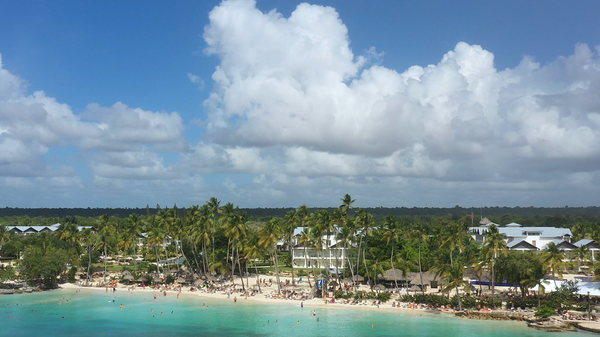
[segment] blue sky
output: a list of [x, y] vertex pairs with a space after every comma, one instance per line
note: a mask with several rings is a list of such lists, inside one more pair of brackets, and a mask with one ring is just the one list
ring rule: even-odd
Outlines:
[[321, 1], [300, 5], [299, 1], [232, 1], [2, 1], [0, 5], [0, 207], [142, 207], [155, 204], [188, 206], [202, 203], [212, 196], [243, 207], [336, 206], [344, 193], [351, 193], [360, 206], [597, 206], [595, 191], [600, 181], [600, 63], [598, 55], [600, 43], [600, 4], [596, 1], [377, 1]]

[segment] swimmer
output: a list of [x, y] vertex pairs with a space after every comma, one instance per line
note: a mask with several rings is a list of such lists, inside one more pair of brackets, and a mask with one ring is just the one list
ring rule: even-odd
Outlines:
[[124, 308], [124, 305], [122, 304], [121, 303], [120, 308]]
[[371, 328], [374, 328], [374, 325], [372, 323]]
[[278, 323], [278, 320], [276, 318], [276, 323]]
[[151, 312], [154, 312], [153, 309], [154, 308], [151, 308]]
[[174, 314], [174, 311], [172, 311], [171, 314]]
[[299, 320], [298, 319], [297, 324], [300, 324]]
[[160, 315], [163, 315], [163, 312], [161, 312]]

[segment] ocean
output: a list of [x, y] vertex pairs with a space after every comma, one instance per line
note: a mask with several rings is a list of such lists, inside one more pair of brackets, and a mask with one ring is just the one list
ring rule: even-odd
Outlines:
[[[120, 291], [115, 294], [85, 289], [76, 294], [74, 288], [29, 294], [9, 295], [0, 296], [0, 336], [145, 336], [287, 336], [430, 336], [459, 337], [532, 336], [550, 336], [546, 333], [526, 327], [525, 323], [506, 321], [488, 321], [459, 319], [449, 315], [422, 313], [388, 312], [364, 309], [332, 309], [316, 308], [317, 317], [310, 315], [315, 308], [250, 302], [240, 299], [235, 303], [228, 301], [211, 300], [193, 296], [182, 296], [178, 299], [173, 293], [155, 298], [149, 293]], [[560, 337], [581, 336], [592, 336], [593, 334], [581, 331], [560, 333]]]

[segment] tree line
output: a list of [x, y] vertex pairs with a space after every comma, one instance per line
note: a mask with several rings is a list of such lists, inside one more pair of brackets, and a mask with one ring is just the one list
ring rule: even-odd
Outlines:
[[[469, 232], [472, 221], [471, 215], [426, 217], [373, 214], [372, 209], [356, 208], [356, 200], [347, 194], [341, 198], [339, 208], [311, 209], [304, 205], [286, 211], [283, 216], [274, 216], [267, 219], [252, 219], [247, 212], [230, 203], [223, 204], [213, 197], [204, 204], [181, 209], [176, 206], [161, 208], [143, 215], [134, 212], [123, 218], [104, 214], [94, 218], [82, 218], [75, 216], [64, 218], [57, 232], [23, 236], [12, 235], [5, 224], [0, 225], [0, 254], [19, 257], [17, 270], [22, 277], [52, 287], [60, 277], [73, 278], [78, 271], [90, 275], [94, 264], [103, 259], [105, 268], [108, 256], [136, 257], [142, 255], [145, 261], [157, 262], [173, 259], [176, 266], [190, 271], [195, 279], [206, 281], [216, 276], [238, 279], [245, 290], [251, 282], [243, 277], [252, 271], [258, 277], [257, 265], [261, 260], [272, 263], [279, 287], [280, 266], [291, 269], [293, 283], [303, 274], [318, 296], [317, 285], [321, 279], [336, 280], [347, 277], [355, 281], [360, 275], [373, 287], [382, 281], [382, 276], [391, 268], [401, 275], [393, 280], [394, 286], [410, 272], [418, 272], [421, 279], [424, 272], [429, 271], [445, 282], [441, 290], [447, 294], [454, 293], [459, 307], [463, 307], [459, 289], [471, 290], [464, 276], [489, 280], [493, 299], [497, 282], [508, 282], [519, 288], [523, 299], [528, 298], [529, 290], [535, 286], [543, 291], [547, 274], [559, 279], [566, 269], [590, 264], [590, 251], [584, 247], [577, 250], [569, 263], [565, 253], [551, 243], [541, 253], [508, 251], [504, 237], [495, 225], [491, 225], [483, 245], [476, 244]], [[344, 247], [347, 252], [343, 274], [330, 275], [330, 268], [305, 268], [300, 270], [292, 263], [290, 255], [278, 249], [278, 243], [283, 242], [285, 247], [291, 247], [297, 242], [301, 249], [314, 249], [321, 264], [327, 263], [331, 245], [327, 237], [334, 238], [338, 247]], [[572, 229], [575, 241], [585, 237], [600, 241], [600, 224], [592, 219], [580, 217], [578, 222], [564, 224]], [[148, 267], [159, 273], [164, 273], [165, 265], [157, 263]], [[79, 225], [89, 225], [94, 227], [78, 231]], [[303, 228], [298, 235], [294, 236], [296, 228]], [[503, 221], [512, 221], [515, 217], [510, 216]], [[4, 280], [12, 275], [4, 273]]]

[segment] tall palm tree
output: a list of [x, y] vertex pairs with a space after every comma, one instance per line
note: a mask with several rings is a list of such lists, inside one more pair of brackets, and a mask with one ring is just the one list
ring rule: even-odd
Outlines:
[[276, 217], [267, 222], [260, 228], [259, 233], [259, 239], [258, 244], [267, 250], [272, 256], [274, 260], [275, 264], [275, 269], [278, 288], [278, 292], [281, 293], [281, 286], [280, 282], [278, 265], [277, 256], [277, 243], [280, 239], [283, 233], [283, 226], [281, 218]]
[[137, 255], [137, 251], [138, 247], [139, 239], [141, 236], [143, 224], [138, 215], [139, 214], [133, 213], [128, 217], [126, 221], [128, 225], [127, 233], [131, 238], [134, 242], [134, 255]]
[[248, 260], [252, 260], [255, 270], [259, 292], [262, 293], [259, 280], [259, 275], [257, 267], [255, 260], [258, 259], [262, 259], [264, 255], [264, 250], [259, 244], [259, 237], [256, 233], [251, 235], [247, 236], [244, 248], [244, 254]]
[[[159, 247], [163, 246], [165, 238], [165, 233], [160, 226], [156, 225], [150, 228], [147, 232], [147, 236], [146, 241], [150, 248], [154, 248], [155, 253], [156, 257], [157, 270], [160, 274], [160, 266]], [[164, 266], [163, 269], [164, 272]]]
[[[211, 214], [212, 234], [212, 238], [214, 238], [216, 233], [215, 231], [217, 220], [217, 214], [219, 213], [219, 209], [220, 201], [215, 197], [211, 197], [206, 203], [207, 207], [211, 210]], [[215, 247], [213, 244], [212, 249], [212, 254], [214, 257], [215, 251]]]
[[339, 208], [343, 210], [344, 214], [347, 215], [349, 211], [349, 210], [353, 209], [353, 203], [356, 202], [356, 199], [352, 199], [352, 198], [349, 194], [345, 194], [341, 200], [341, 204]]
[[9, 231], [7, 226], [3, 224], [0, 224], [0, 249], [10, 241], [12, 236], [10, 231]]
[[494, 225], [487, 226], [488, 232], [483, 244], [487, 250], [486, 258], [490, 261], [491, 271], [492, 293], [492, 298], [493, 308], [496, 309], [495, 292], [495, 278], [494, 263], [495, 259], [501, 255], [506, 255], [507, 253], [506, 235], [499, 232], [498, 227]]
[[577, 261], [580, 268], [584, 265], [589, 261], [590, 253], [590, 249], [588, 246], [582, 245], [575, 249], [574, 254], [572, 259], [576, 260]]
[[86, 274], [86, 286], [88, 285], [90, 278], [90, 269], [92, 265], [92, 253], [97, 247], [99, 243], [99, 239], [98, 234], [94, 232], [91, 228], [84, 228], [79, 237], [81, 244], [85, 246], [88, 257], [87, 269]]
[[451, 266], [455, 265], [454, 264], [453, 257], [453, 253], [456, 249], [461, 254], [465, 247], [465, 241], [471, 237], [467, 232], [465, 227], [460, 225], [453, 223], [446, 226], [445, 236], [444, 240], [440, 246], [440, 248], [449, 250]]
[[58, 228], [57, 233], [59, 237], [60, 240], [73, 244], [76, 244], [78, 241], [78, 234], [79, 230], [77, 225], [73, 223], [64, 223], [66, 224], [61, 224]]
[[383, 226], [384, 230], [382, 237], [384, 241], [385, 241], [387, 245], [391, 245], [391, 252], [390, 259], [391, 267], [394, 273], [394, 281], [397, 290], [398, 286], [394, 264], [394, 249], [399, 238], [401, 234], [401, 229], [396, 218], [392, 215], [388, 215], [386, 218]]
[[566, 256], [565, 252], [558, 247], [554, 242], [550, 242], [545, 247], [542, 252], [542, 259], [544, 263], [549, 269], [554, 280], [555, 285], [556, 287], [556, 280], [555, 276], [558, 275], [559, 278], [562, 279], [562, 273], [561, 269], [565, 264]]
[[104, 249], [103, 248], [104, 256], [104, 265], [103, 282], [106, 282], [106, 276], [108, 253], [107, 249], [108, 247], [108, 241], [110, 236], [112, 235], [115, 228], [115, 225], [112, 219], [106, 214], [100, 216], [98, 224], [98, 232], [100, 236]]
[[[309, 267], [308, 266], [308, 252], [307, 248], [311, 246], [312, 246], [312, 238], [309, 227], [304, 227], [304, 229], [300, 232], [298, 240], [298, 245], [302, 246], [304, 250], [305, 268]], [[308, 279], [309, 285], [312, 288], [311, 280], [309, 275]], [[314, 276], [314, 267], [312, 263], [311, 266], [312, 273]]]
[[236, 264], [239, 265], [240, 277], [243, 289], [245, 290], [243, 279], [243, 273], [241, 268], [240, 259], [240, 247], [242, 242], [246, 236], [248, 231], [248, 227], [247, 223], [248, 219], [247, 213], [238, 213], [233, 217], [232, 221], [227, 224], [229, 224], [225, 229], [225, 234], [232, 243], [232, 256], [233, 260], [232, 277], [233, 281], [233, 271], [235, 268]]
[[364, 246], [362, 247], [363, 263], [365, 268], [367, 279], [369, 279], [369, 274], [368, 269], [366, 263], [366, 248], [368, 245], [368, 238], [372, 235], [374, 228], [374, 223], [373, 216], [360, 207], [356, 214], [355, 218], [355, 222], [360, 239], [359, 240], [359, 244], [357, 264], [357, 276], [359, 272], [358, 273], [359, 264], [358, 259], [360, 259], [361, 249], [362, 244], [364, 241]]
[[299, 215], [295, 209], [288, 212], [285, 217], [284, 229], [284, 233], [285, 241], [290, 253], [291, 257], [292, 285], [295, 285], [294, 271], [293, 252], [293, 245], [292, 243], [295, 229], [298, 227]]
[[443, 289], [443, 291], [448, 293], [455, 288], [458, 301], [458, 310], [462, 312], [462, 302], [459, 291], [460, 287], [466, 288], [470, 286], [469, 282], [464, 279], [464, 266], [461, 262], [457, 262], [452, 265], [450, 269], [445, 272], [441, 277], [448, 282], [446, 284]]
[[[410, 238], [418, 243], [418, 258], [419, 272], [421, 285], [423, 285], [422, 262], [421, 257], [422, 247], [429, 239], [429, 237], [425, 231], [422, 224], [417, 223], [414, 228], [409, 234]], [[424, 288], [421, 288], [423, 295], [424, 293]]]

